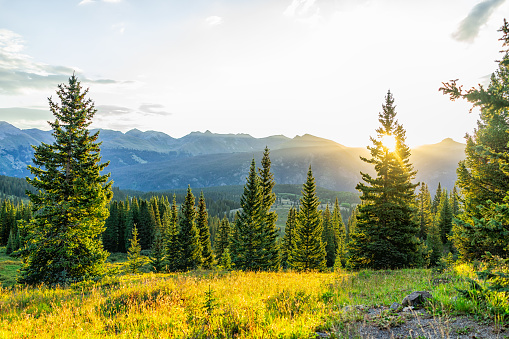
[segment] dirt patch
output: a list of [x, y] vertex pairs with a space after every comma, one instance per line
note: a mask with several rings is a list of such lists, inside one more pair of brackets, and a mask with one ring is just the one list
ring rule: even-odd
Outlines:
[[423, 310], [414, 310], [406, 312], [395, 312], [386, 307], [368, 309], [362, 321], [354, 322], [334, 329], [329, 333], [317, 333], [317, 336], [323, 338], [370, 338], [374, 339], [391, 338], [444, 338], [475, 339], [475, 338], [498, 339], [509, 338], [509, 329], [500, 325], [491, 323], [480, 323], [467, 316], [460, 316], [434, 317]]

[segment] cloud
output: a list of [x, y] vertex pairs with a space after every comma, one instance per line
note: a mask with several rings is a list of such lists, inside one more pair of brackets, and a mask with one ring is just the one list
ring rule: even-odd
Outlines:
[[217, 16], [210, 16], [205, 19], [205, 21], [206, 23], [211, 26], [215, 26], [219, 25], [223, 23], [223, 19], [221, 17]]
[[480, 29], [482, 25], [486, 24], [494, 10], [506, 0], [486, 0], [475, 5], [467, 16], [461, 22], [456, 32], [453, 33], [452, 36], [455, 40], [465, 42], [472, 43], [478, 35]]
[[140, 111], [145, 114], [150, 115], [154, 114], [155, 115], [171, 115], [172, 113], [165, 111], [161, 110], [165, 107], [164, 106], [159, 104], [142, 104], [139, 108]]
[[[28, 90], [37, 90], [51, 88], [55, 88], [58, 84], [67, 82], [69, 77], [75, 72], [75, 69], [66, 66], [52, 65], [36, 62], [29, 56], [22, 53], [24, 48], [24, 42], [21, 36], [9, 30], [4, 29], [0, 29], [0, 94], [18, 94], [23, 93]], [[78, 71], [76, 73], [82, 82], [102, 84], [114, 84], [119, 82], [109, 79], [91, 79], [87, 78]]]
[[111, 105], [98, 105], [100, 106], [96, 106], [97, 112], [98, 115], [105, 116], [118, 116], [127, 115], [135, 112], [135, 110], [126, 107]]
[[114, 3], [119, 3], [123, 1], [121, 0], [83, 0], [77, 4], [80, 6], [85, 5], [86, 5], [94, 3], [99, 2]]
[[289, 17], [302, 18], [307, 18], [312, 17], [319, 14], [320, 9], [316, 4], [316, 0], [292, 0], [292, 2], [286, 9], [282, 15]]
[[98, 115], [106, 117], [107, 116], [126, 116], [137, 115], [141, 114], [146, 116], [151, 115], [158, 115], [162, 116], [171, 115], [172, 113], [163, 110], [166, 106], [159, 104], [151, 104], [145, 103], [140, 105], [138, 109], [134, 109], [122, 106], [110, 105], [100, 105], [96, 107], [98, 111]]

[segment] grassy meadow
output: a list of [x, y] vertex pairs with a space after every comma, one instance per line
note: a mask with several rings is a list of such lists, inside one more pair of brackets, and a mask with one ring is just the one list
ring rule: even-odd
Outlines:
[[[328, 333], [333, 337], [342, 337], [363, 320], [366, 308], [387, 306], [400, 301], [412, 291], [424, 290], [432, 292], [433, 301], [426, 306], [431, 313], [439, 316], [470, 313], [479, 318], [485, 317], [491, 321], [481, 304], [459, 298], [456, 288], [469, 288], [463, 277], [473, 276], [473, 271], [467, 266], [457, 266], [454, 270], [438, 275], [427, 269], [410, 269], [390, 271], [331, 272], [327, 273], [194, 271], [176, 274], [157, 274], [153, 273], [123, 274], [124, 256], [111, 255], [108, 265], [108, 272], [98, 281], [86, 281], [66, 287], [51, 288], [43, 286], [33, 288], [11, 285], [15, 276], [5, 276], [13, 273], [12, 268], [20, 263], [3, 255], [1, 266], [3, 286], [0, 290], [0, 338], [257, 338], [315, 338], [317, 332]], [[346, 306], [364, 305], [358, 308]], [[142, 269], [148, 271], [147, 265]]]

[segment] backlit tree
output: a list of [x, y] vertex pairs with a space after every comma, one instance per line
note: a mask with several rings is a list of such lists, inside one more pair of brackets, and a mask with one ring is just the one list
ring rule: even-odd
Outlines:
[[107, 182], [109, 174], [101, 174], [108, 163], [100, 163], [100, 144], [97, 140], [99, 133], [90, 134], [88, 128], [96, 111], [92, 100], [86, 98], [89, 89], [84, 90], [74, 74], [67, 84], [59, 84], [57, 92], [59, 103], [49, 99], [50, 109], [56, 119], [49, 124], [53, 130], [54, 143], [50, 144], [44, 143], [34, 147], [34, 166], [28, 167], [34, 178], [26, 180], [37, 189], [36, 193], [28, 193], [35, 213], [32, 221], [25, 225], [26, 239], [25, 245], [21, 253], [24, 261], [19, 282], [30, 284], [46, 283], [51, 284], [60, 284], [83, 280], [100, 274], [104, 262], [107, 256], [100, 239], [108, 213], [107, 205], [112, 197], [111, 184]]

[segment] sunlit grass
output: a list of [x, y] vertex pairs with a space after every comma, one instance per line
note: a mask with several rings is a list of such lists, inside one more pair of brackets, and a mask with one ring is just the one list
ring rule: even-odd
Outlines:
[[[62, 338], [153, 337], [200, 338], [213, 337], [222, 338], [273, 337], [292, 338], [309, 337], [318, 329], [327, 329], [349, 318], [343, 306], [361, 304], [372, 306], [391, 303], [400, 299], [414, 286], [425, 287], [427, 282], [425, 271], [404, 270], [400, 271], [349, 273], [305, 273], [283, 272], [266, 273], [244, 272], [205, 272], [199, 271], [180, 274], [150, 274], [121, 276], [99, 285], [80, 284], [69, 288], [24, 288], [0, 289], [0, 338], [36, 337], [41, 338]], [[211, 289], [214, 303], [209, 313], [205, 306], [205, 292]]]
[[[165, 274], [144, 273], [135, 275], [123, 273], [124, 255], [113, 255], [108, 262], [109, 273], [99, 281], [85, 281], [65, 288], [29, 287], [16, 286], [0, 288], [0, 338], [235, 338], [304, 338], [315, 337], [317, 331], [344, 334], [367, 320], [364, 309], [400, 302], [410, 292], [424, 290], [432, 292], [433, 300], [426, 308], [438, 317], [460, 314], [483, 314], [483, 305], [458, 297], [458, 289], [468, 288], [465, 277], [474, 277], [472, 265], [458, 265], [439, 275], [427, 269], [414, 269], [350, 272], [346, 271], [325, 273], [212, 271], [194, 271], [185, 273]], [[506, 301], [491, 300], [495, 306]], [[504, 319], [495, 320], [502, 323]]]

